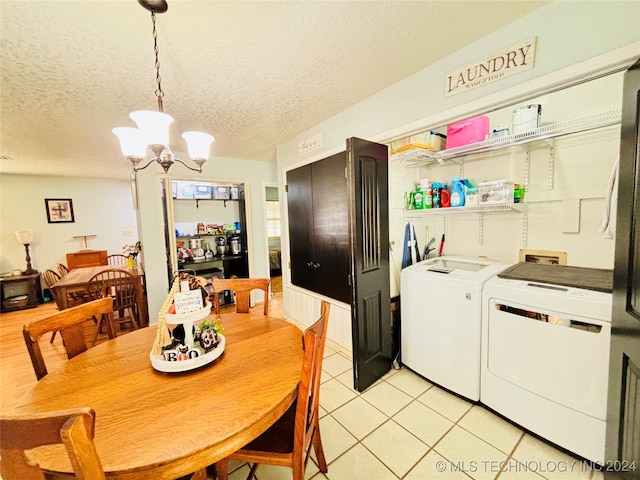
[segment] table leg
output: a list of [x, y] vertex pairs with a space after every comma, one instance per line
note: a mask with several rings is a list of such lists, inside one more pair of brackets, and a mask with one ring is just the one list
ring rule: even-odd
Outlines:
[[69, 307], [68, 302], [68, 293], [66, 288], [62, 287], [53, 287], [55, 290], [56, 301], [58, 305], [59, 310], [63, 310]]
[[140, 327], [145, 327], [149, 325], [149, 319], [147, 309], [147, 304], [146, 297], [143, 286], [142, 281], [138, 282], [136, 287], [137, 291], [137, 300], [138, 314], [140, 323]]

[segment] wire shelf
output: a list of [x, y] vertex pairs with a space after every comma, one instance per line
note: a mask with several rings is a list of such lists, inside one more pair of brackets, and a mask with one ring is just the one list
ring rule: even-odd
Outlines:
[[495, 137], [479, 142], [439, 151], [432, 151], [420, 149], [412, 149], [392, 155], [392, 159], [402, 161], [405, 167], [416, 167], [434, 163], [442, 164], [446, 161], [462, 162], [461, 157], [487, 152], [508, 147], [586, 131], [613, 125], [620, 123], [621, 119], [621, 108], [584, 117], [560, 122], [536, 128], [531, 131]]
[[424, 209], [418, 210], [405, 210], [403, 213], [403, 218], [418, 218], [427, 215], [446, 215], [453, 214], [486, 213], [512, 211], [523, 212], [526, 208], [526, 204], [520, 203], [509, 203], [507, 204], [489, 204], [474, 206], [453, 207]]

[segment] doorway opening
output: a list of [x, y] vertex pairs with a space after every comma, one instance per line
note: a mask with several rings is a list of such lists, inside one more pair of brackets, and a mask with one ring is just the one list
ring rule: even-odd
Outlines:
[[265, 186], [265, 209], [266, 231], [268, 242], [268, 247], [269, 269], [271, 281], [271, 288], [273, 293], [277, 293], [282, 292], [282, 276], [281, 253], [281, 224], [280, 207], [278, 191], [278, 187], [272, 186]]

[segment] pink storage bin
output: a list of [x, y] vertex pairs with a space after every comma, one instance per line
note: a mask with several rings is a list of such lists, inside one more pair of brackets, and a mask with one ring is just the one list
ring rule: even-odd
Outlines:
[[489, 132], [489, 117], [481, 115], [447, 125], [447, 131], [446, 148], [448, 149], [473, 143], [484, 141], [486, 136]]

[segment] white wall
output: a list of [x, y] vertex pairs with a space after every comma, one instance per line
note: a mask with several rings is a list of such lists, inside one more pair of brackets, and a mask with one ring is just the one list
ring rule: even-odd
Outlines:
[[[286, 170], [295, 166], [317, 160], [344, 149], [345, 139], [354, 136], [383, 142], [474, 115], [530, 98], [543, 89], [549, 89], [580, 79], [586, 71], [593, 73], [600, 68], [606, 68], [598, 56], [605, 56], [609, 52], [629, 60], [640, 51], [640, 4], [636, 2], [572, 2], [556, 1], [462, 49], [429, 67], [350, 108], [278, 146], [278, 169], [281, 185]], [[533, 36], [537, 37], [537, 48], [534, 68], [486, 86], [450, 97], [444, 97], [444, 83], [447, 73], [463, 65], [479, 60], [501, 49]], [[545, 245], [544, 232], [548, 225], [546, 207], [541, 203], [531, 215], [531, 237], [529, 245]], [[511, 252], [517, 251], [521, 228], [503, 228], [505, 216], [496, 216], [485, 225], [485, 231], [508, 232], [500, 241], [508, 244]], [[459, 246], [447, 245], [460, 251], [477, 252], [477, 234], [468, 234], [467, 244], [461, 241], [466, 232], [475, 231], [476, 225], [467, 225], [464, 219], [450, 234], [460, 240]], [[284, 274], [285, 315], [301, 323], [313, 313], [291, 308], [292, 288]], [[298, 143], [317, 134], [322, 134], [323, 148], [303, 157], [298, 157]], [[591, 250], [592, 241], [577, 247], [576, 263], [583, 264], [591, 257], [602, 253]], [[392, 236], [405, 222], [397, 211], [391, 212], [390, 229]], [[286, 216], [283, 222], [283, 265], [288, 261], [288, 226]], [[594, 175], [602, 175], [601, 192], [612, 161], [610, 157]], [[488, 238], [486, 247], [493, 254], [502, 250]], [[593, 215], [589, 215], [583, 228], [592, 228], [597, 221]], [[416, 172], [406, 173], [400, 183], [415, 180]], [[350, 345], [350, 338], [331, 338], [342, 345]], [[586, 202], [585, 209], [591, 214], [600, 208]], [[439, 174], [448, 179], [456, 173], [444, 170]], [[609, 264], [611, 249], [605, 252], [604, 266]], [[566, 248], [570, 243], [558, 241], [553, 247]], [[332, 308], [332, 317], [337, 308], [346, 309], [342, 303]], [[346, 335], [351, 331], [345, 327], [336, 329]], [[392, 290], [397, 289], [397, 279], [392, 279]], [[541, 192], [538, 200], [547, 200]], [[390, 198], [391, 202], [397, 202], [399, 198]], [[607, 156], [613, 150], [608, 147]]]
[[[429, 235], [439, 240], [447, 227], [445, 254], [480, 256], [511, 263], [518, 262], [520, 248], [566, 252], [568, 265], [597, 268], [613, 268], [614, 241], [604, 238], [598, 230], [603, 216], [606, 191], [609, 176], [618, 154], [620, 133], [619, 124], [611, 127], [493, 152], [479, 156], [462, 158], [464, 178], [469, 178], [476, 186], [479, 182], [505, 179], [521, 184], [525, 184], [525, 158], [530, 157], [530, 180], [525, 197], [528, 219], [528, 226], [522, 213], [502, 213], [462, 215], [433, 215], [434, 209], [426, 215], [415, 212], [401, 212], [404, 191], [414, 189], [416, 176], [451, 185], [451, 178], [460, 174], [461, 167], [453, 162], [443, 166], [434, 164], [407, 172], [396, 161], [391, 175], [404, 177], [404, 183], [396, 178], [389, 189], [397, 219], [392, 225], [396, 245], [400, 244], [406, 222], [411, 218], [415, 226], [421, 252]], [[620, 109], [623, 73], [619, 73], [526, 101], [542, 105], [541, 127]], [[510, 124], [513, 107], [487, 113], [492, 127]], [[400, 248], [394, 250], [396, 265], [401, 262], [402, 252]], [[575, 219], [576, 225], [570, 225], [570, 219]], [[409, 181], [412, 172], [415, 177]]]
[[[0, 250], [0, 272], [4, 273], [17, 268], [26, 269], [24, 247], [17, 242], [13, 231], [20, 229], [31, 229], [34, 233], [34, 240], [30, 247], [32, 267], [40, 271], [55, 267], [59, 263], [66, 263], [66, 253], [75, 252], [84, 248], [81, 239], [73, 239], [74, 235], [93, 234], [97, 237], [87, 239], [90, 249], [105, 249], [110, 253], [121, 253], [123, 245], [135, 243], [138, 239], [135, 213], [133, 209], [130, 182], [121, 180], [71, 177], [53, 177], [5, 174], [0, 176]], [[74, 223], [47, 223], [44, 198], [72, 198], [75, 219]], [[132, 236], [123, 236], [126, 231], [132, 232]]]
[[249, 269], [251, 277], [269, 277], [267, 253], [268, 249], [264, 218], [263, 191], [265, 182], [276, 182], [276, 165], [272, 163], [219, 157], [214, 157], [205, 164], [202, 174], [191, 174], [179, 164], [174, 165], [167, 176], [159, 169], [152, 167], [138, 173], [139, 211], [138, 219], [140, 236], [144, 246], [144, 266], [146, 277], [150, 322], [155, 322], [159, 311], [166, 297], [169, 286], [167, 276], [165, 231], [161, 199], [161, 180], [166, 177], [177, 179], [216, 183], [245, 184], [247, 218], [247, 231], [249, 255]]

